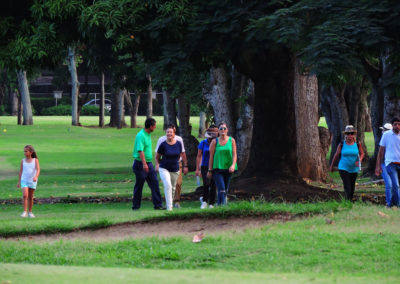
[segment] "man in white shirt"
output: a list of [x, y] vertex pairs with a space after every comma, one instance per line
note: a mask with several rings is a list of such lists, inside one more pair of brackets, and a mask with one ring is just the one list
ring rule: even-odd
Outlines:
[[[182, 168], [185, 168], [184, 171], [186, 175], [188, 168], [187, 163], [186, 165], [182, 165], [182, 158], [179, 162], [179, 174], [176, 186], [175, 194], [174, 199], [175, 204], [174, 205], [175, 208], [180, 208], [180, 200], [182, 185]], [[161, 144], [162, 143], [167, 140], [167, 139], [166, 135], [162, 136], [158, 140], [155, 150], [156, 154], [158, 149]], [[175, 135], [175, 140], [181, 142], [183, 155], [186, 156], [184, 145], [184, 143], [182, 137]], [[168, 127], [166, 128], [173, 128], [176, 133], [176, 128], [174, 124], [170, 124], [166, 126]]]
[[387, 131], [383, 134], [380, 142], [380, 146], [376, 164], [375, 174], [380, 175], [382, 171], [381, 166], [381, 162], [384, 160], [385, 165], [392, 184], [391, 185], [391, 197], [387, 196], [388, 200], [387, 201], [388, 207], [400, 205], [399, 200], [400, 193], [399, 192], [399, 187], [398, 170], [400, 170], [400, 118], [394, 117], [392, 120], [392, 130]]

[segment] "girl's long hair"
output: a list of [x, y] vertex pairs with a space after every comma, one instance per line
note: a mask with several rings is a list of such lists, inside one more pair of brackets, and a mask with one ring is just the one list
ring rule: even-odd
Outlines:
[[31, 155], [32, 158], [38, 158], [37, 154], [35, 150], [32, 145], [27, 145], [23, 148], [27, 148], [32, 154]]

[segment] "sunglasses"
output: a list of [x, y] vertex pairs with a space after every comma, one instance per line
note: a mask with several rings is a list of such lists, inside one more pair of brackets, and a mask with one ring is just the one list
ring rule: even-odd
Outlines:
[[219, 130], [222, 131], [227, 130], [227, 128], [225, 127], [220, 127]]
[[354, 135], [356, 133], [352, 132], [350, 132], [345, 134], [349, 135]]

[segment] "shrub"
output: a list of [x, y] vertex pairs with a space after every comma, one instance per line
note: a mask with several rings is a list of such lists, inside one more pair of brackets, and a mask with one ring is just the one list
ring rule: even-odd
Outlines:
[[62, 116], [71, 115], [71, 106], [69, 105], [57, 105], [59, 106], [54, 106], [42, 109], [42, 115], [51, 116]]
[[0, 115], [3, 116], [8, 115], [8, 112], [7, 114], [5, 105], [0, 105]]
[[[86, 105], [88, 106], [83, 106], [81, 111], [81, 115], [90, 116], [98, 116], [99, 114], [99, 107], [92, 105]], [[105, 109], [105, 113], [107, 112]]]
[[[58, 105], [57, 107], [55, 106], [50, 107], [42, 109], [42, 115], [51, 116], [62, 116], [71, 115], [71, 105]], [[81, 111], [81, 115], [84, 116], [98, 116], [99, 114], [99, 108], [96, 106], [83, 106]], [[105, 111], [105, 115], [108, 115], [109, 113], [106, 109]]]

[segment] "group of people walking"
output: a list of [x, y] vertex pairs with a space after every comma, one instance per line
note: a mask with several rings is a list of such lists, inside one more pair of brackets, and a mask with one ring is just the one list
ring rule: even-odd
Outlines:
[[[138, 210], [141, 206], [142, 192], [145, 181], [150, 187], [154, 209], [172, 211], [173, 207], [180, 208], [180, 197], [182, 181], [182, 172], [187, 175], [188, 167], [183, 140], [180, 136], [176, 135], [176, 127], [173, 125], [168, 125], [165, 130], [166, 135], [159, 138], [155, 150], [155, 168], [152, 163], [153, 154], [152, 151], [151, 134], [156, 128], [156, 121], [152, 117], [145, 120], [145, 127], [136, 135], [133, 152], [134, 163], [133, 164], [133, 171], [136, 177], [134, 188], [132, 210]], [[228, 136], [228, 126], [223, 122], [217, 126], [213, 125], [206, 131], [206, 139], [201, 142], [198, 148], [198, 153], [196, 161], [196, 175], [202, 177], [204, 186], [201, 208], [213, 207], [215, 202], [216, 187], [218, 191], [218, 205], [223, 205], [227, 203], [226, 198], [232, 173], [237, 169], [237, 163], [236, 144], [234, 139]], [[166, 206], [163, 208], [157, 175], [159, 173], [164, 189], [165, 202]]]
[[[142, 192], [145, 181], [150, 187], [154, 209], [159, 210], [166, 209], [170, 211], [180, 207], [180, 197], [182, 185], [182, 174], [188, 174], [188, 165], [183, 140], [180, 136], [176, 135], [176, 126], [168, 125], [165, 131], [166, 135], [159, 138], [155, 150], [155, 167], [152, 163], [153, 158], [151, 134], [156, 128], [156, 119], [148, 118], [145, 122], [145, 127], [136, 135], [133, 152], [133, 171], [136, 177], [134, 188], [132, 209], [137, 210], [141, 208]], [[206, 139], [200, 142], [196, 161], [196, 176], [203, 178], [203, 195], [201, 199], [201, 209], [214, 208], [216, 197], [218, 205], [226, 205], [230, 180], [232, 175], [237, 169], [237, 153], [235, 139], [227, 135], [229, 130], [226, 123], [222, 122], [217, 125], [211, 125], [207, 130], [205, 135]], [[383, 177], [385, 184], [386, 207], [400, 206], [399, 178], [398, 173], [400, 169], [400, 118], [394, 117], [391, 123], [386, 123], [380, 128], [383, 132], [376, 163], [375, 174]], [[364, 152], [360, 143], [356, 141], [357, 130], [351, 125], [347, 125], [343, 133], [345, 138], [338, 146], [329, 169], [333, 171], [337, 161], [340, 176], [342, 180], [346, 199], [353, 200], [357, 175], [361, 170], [361, 163], [364, 157]], [[17, 187], [22, 189], [24, 210], [20, 217], [36, 217], [32, 212], [33, 198], [40, 172], [39, 162], [36, 151], [30, 144], [24, 147], [24, 158], [21, 162]], [[157, 174], [158, 172], [164, 187], [165, 202], [167, 207], [163, 207]]]
[[[393, 206], [400, 206], [399, 178], [398, 173], [400, 169], [400, 118], [394, 117], [390, 123], [386, 123], [380, 128], [383, 133], [379, 145], [379, 152], [376, 160], [375, 175], [378, 176], [382, 175], [385, 185], [386, 206], [389, 208]], [[364, 157], [363, 149], [360, 143], [356, 141], [356, 131], [352, 125], [346, 125], [344, 132], [344, 140], [339, 144], [330, 166], [330, 170], [334, 171], [334, 166], [339, 160], [338, 167], [339, 173], [342, 180], [346, 199], [353, 200], [357, 175], [361, 170], [361, 163]]]

